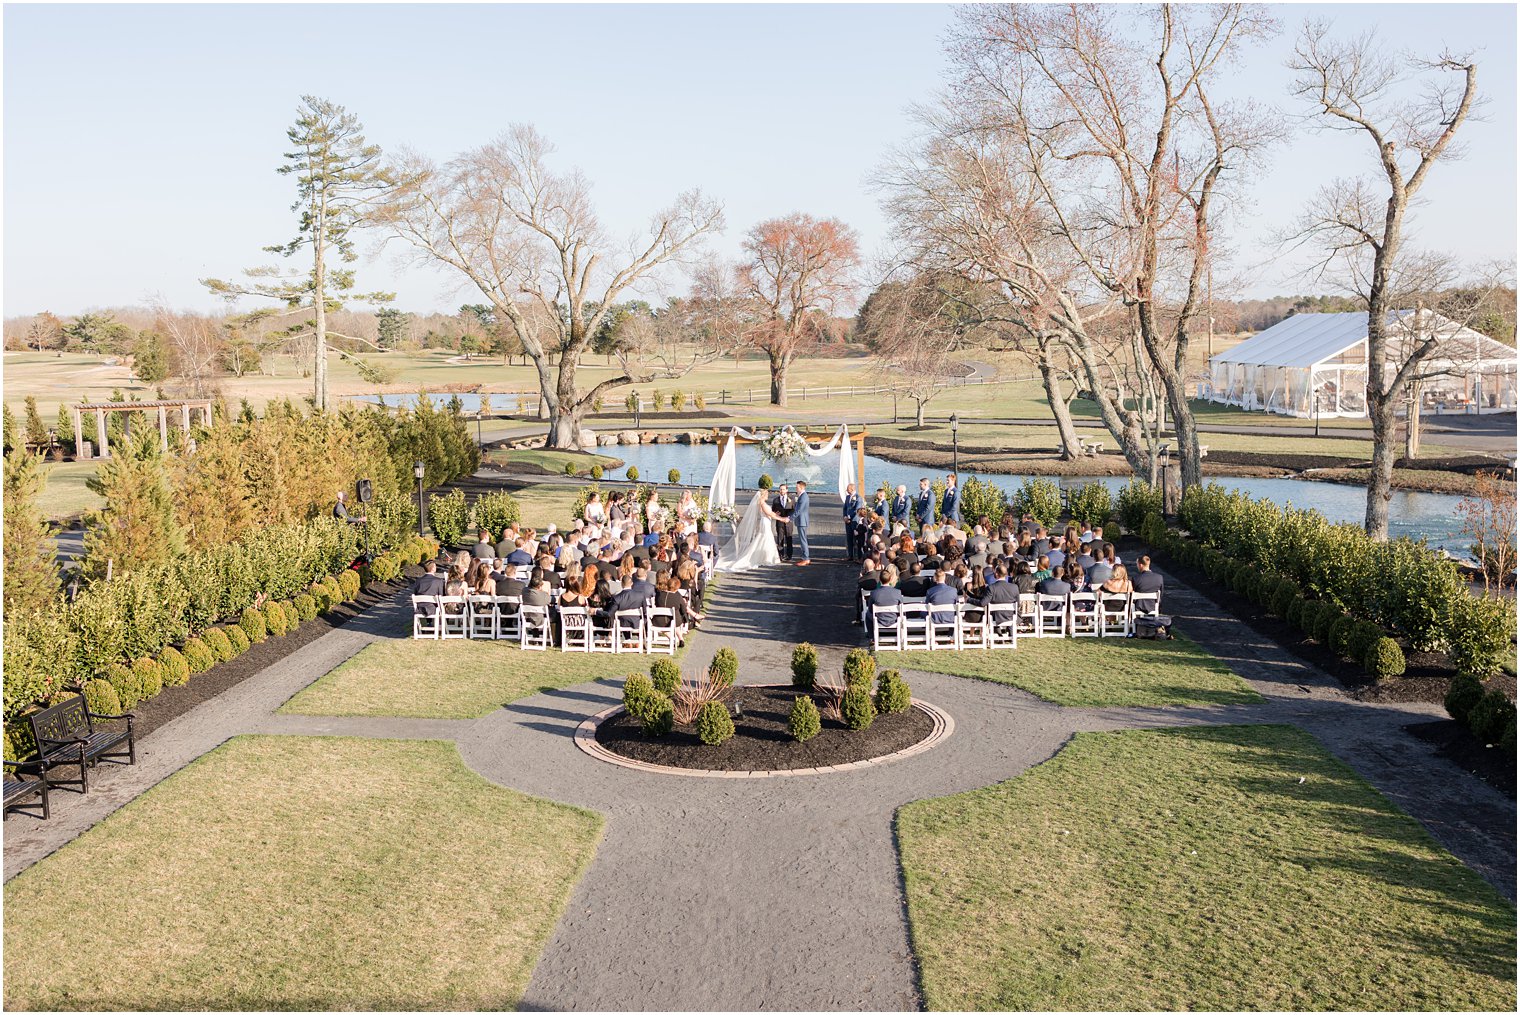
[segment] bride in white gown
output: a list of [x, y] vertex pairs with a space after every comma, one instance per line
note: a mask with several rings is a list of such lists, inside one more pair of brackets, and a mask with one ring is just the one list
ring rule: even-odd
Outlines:
[[776, 543], [774, 523], [781, 517], [770, 510], [764, 490], [757, 490], [744, 513], [736, 522], [734, 536], [720, 548], [716, 569], [727, 572], [742, 571], [781, 563]]

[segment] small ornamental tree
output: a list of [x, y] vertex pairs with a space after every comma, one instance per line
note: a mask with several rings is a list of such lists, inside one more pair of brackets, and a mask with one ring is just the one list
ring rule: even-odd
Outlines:
[[847, 687], [841, 705], [841, 716], [845, 725], [851, 730], [862, 731], [870, 727], [876, 715], [876, 709], [868, 685], [855, 684]]
[[708, 701], [701, 710], [696, 722], [698, 736], [702, 743], [709, 746], [719, 746], [735, 735], [735, 728], [732, 719], [723, 703], [718, 701]]
[[794, 647], [791, 659], [792, 685], [800, 689], [810, 691], [814, 688], [818, 667], [818, 655], [816, 647], [809, 643], [803, 642]]
[[905, 712], [911, 705], [911, 690], [908, 684], [903, 680], [900, 671], [890, 668], [881, 674], [875, 699], [875, 707], [880, 714], [891, 714]]
[[797, 698], [789, 715], [788, 726], [789, 733], [797, 742], [805, 742], [818, 735], [821, 729], [821, 718], [817, 707], [810, 696], [804, 695]]
[[23, 451], [15, 451], [5, 456], [3, 500], [3, 601], [5, 617], [10, 617], [23, 608], [50, 610], [59, 599], [59, 583], [49, 526], [36, 503], [44, 483], [44, 471], [36, 457]]
[[678, 664], [673, 659], [665, 658], [654, 661], [650, 668], [650, 677], [654, 689], [668, 696], [673, 696], [681, 683], [682, 675]]
[[863, 648], [852, 649], [846, 656], [843, 665], [843, 675], [847, 688], [862, 687], [869, 693], [876, 675], [877, 665], [875, 657], [867, 650]]

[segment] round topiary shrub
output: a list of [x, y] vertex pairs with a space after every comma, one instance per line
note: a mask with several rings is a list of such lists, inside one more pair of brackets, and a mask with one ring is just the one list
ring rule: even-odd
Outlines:
[[810, 696], [804, 695], [797, 698], [789, 715], [788, 730], [793, 739], [799, 742], [805, 742], [818, 734], [821, 729], [821, 719], [818, 709]]
[[232, 626], [225, 629], [225, 636], [228, 641], [231, 655], [235, 657], [249, 650], [252, 644], [245, 632], [239, 626]]
[[651, 691], [651, 696], [644, 709], [644, 714], [640, 719], [643, 731], [648, 736], [662, 736], [671, 732], [674, 727], [674, 713], [672, 699], [656, 691]]
[[564, 474], [569, 477], [573, 477], [577, 475], [577, 469], [574, 462], [566, 462], [564, 468]]
[[653, 694], [655, 690], [650, 678], [638, 673], [631, 673], [626, 677], [623, 692], [623, 705], [628, 714], [642, 721], [646, 704]]
[[132, 668], [137, 676], [142, 694], [142, 700], [150, 699], [162, 691], [163, 681], [162, 669], [153, 658], [143, 657], [134, 661]]
[[1360, 663], [1364, 661], [1373, 645], [1385, 635], [1383, 629], [1377, 625], [1369, 622], [1362, 621], [1355, 624], [1347, 639], [1348, 657]]
[[1349, 656], [1348, 641], [1357, 623], [1352, 617], [1343, 613], [1331, 626], [1329, 646], [1340, 656]]
[[343, 571], [336, 577], [345, 601], [351, 601], [359, 596], [361, 588], [361, 580], [358, 572], [351, 568]]
[[163, 676], [163, 682], [168, 685], [175, 686], [183, 685], [189, 681], [191, 674], [190, 666], [185, 656], [178, 650], [172, 647], [167, 647], [160, 653], [159, 662]]
[[709, 666], [709, 676], [715, 686], [722, 687], [732, 687], [736, 680], [738, 675], [738, 661], [737, 656], [731, 648], [722, 647], [714, 655]]
[[308, 590], [313, 599], [319, 614], [327, 612], [334, 604], [327, 591], [320, 583], [314, 583]]
[[309, 594], [300, 594], [292, 602], [300, 621], [307, 621], [315, 619], [317, 613], [315, 601]]
[[773, 488], [774, 482], [768, 474], [762, 474], [757, 481], [757, 488], [763, 490], [769, 490]]
[[1405, 671], [1405, 658], [1402, 649], [1393, 639], [1385, 636], [1374, 642], [1364, 658], [1363, 668], [1376, 679], [1383, 680], [1402, 675]]
[[1317, 600], [1306, 600], [1300, 613], [1298, 624], [1300, 630], [1307, 636], [1312, 638], [1319, 618], [1325, 609], [1330, 608], [1327, 604]]
[[846, 656], [843, 665], [843, 676], [847, 688], [862, 687], [868, 694], [876, 676], [877, 662], [869, 650], [862, 648], [852, 649]]
[[708, 701], [700, 710], [695, 724], [698, 736], [702, 743], [709, 746], [717, 746], [732, 738], [735, 734], [735, 727], [726, 707], [721, 701]]
[[665, 695], [673, 697], [682, 680], [681, 672], [678, 664], [673, 659], [666, 658], [657, 660], [650, 665], [650, 677], [654, 689]]
[[681, 473], [679, 469], [672, 468], [668, 471], [667, 478], [668, 482], [672, 484], [679, 484], [681, 480]]
[[1270, 603], [1271, 612], [1278, 617], [1286, 619], [1293, 604], [1302, 600], [1296, 587], [1290, 581], [1282, 580], [1277, 585]]
[[280, 637], [287, 633], [289, 627], [283, 606], [279, 602], [271, 601], [266, 603], [262, 611], [268, 633], [276, 637]]
[[1331, 632], [1333, 625], [1345, 616], [1333, 603], [1324, 602], [1320, 613], [1317, 618], [1313, 634], [1314, 640], [1327, 647], [1331, 645]]
[[214, 628], [207, 631], [204, 636], [204, 641], [214, 655], [216, 660], [222, 662], [231, 661], [238, 653], [230, 639], [229, 630], [235, 630], [244, 638], [245, 642], [247, 637], [240, 626], [228, 629]]
[[890, 669], [883, 672], [878, 682], [878, 688], [875, 698], [876, 709], [881, 714], [889, 714], [905, 712], [911, 705], [911, 690], [897, 669]]
[[862, 731], [870, 727], [876, 715], [876, 709], [869, 690], [869, 685], [856, 684], [847, 687], [841, 706], [841, 716], [846, 726], [851, 730]]
[[342, 589], [335, 577], [328, 576], [319, 583], [330, 603], [334, 606], [344, 601]]
[[239, 619], [238, 625], [249, 639], [251, 643], [259, 643], [265, 641], [267, 634], [267, 627], [264, 615], [261, 611], [253, 607], [248, 607], [242, 613]]
[[1481, 682], [1475, 675], [1468, 673], [1459, 673], [1451, 681], [1444, 699], [1444, 706], [1449, 715], [1458, 722], [1466, 725], [1472, 710], [1483, 697], [1485, 692]]
[[795, 646], [791, 658], [792, 685], [800, 689], [811, 691], [815, 685], [818, 666], [818, 655], [816, 647], [809, 643], [804, 642]]
[[143, 689], [140, 676], [134, 669], [118, 663], [107, 667], [105, 679], [116, 690], [122, 709], [130, 709], [144, 699]]
[[213, 651], [201, 637], [192, 637], [186, 641], [182, 653], [188, 665], [191, 674], [198, 674], [210, 669], [216, 663], [217, 659]]
[[1468, 718], [1468, 724], [1474, 735], [1483, 743], [1490, 745], [1498, 743], [1505, 730], [1506, 726], [1514, 723], [1516, 718], [1516, 707], [1501, 690], [1488, 691], [1472, 709]]
[[1305, 602], [1302, 598], [1295, 597], [1289, 602], [1283, 617], [1288, 623], [1296, 627], [1300, 625], [1302, 621]]
[[604, 475], [604, 467], [600, 464], [593, 464], [589, 473], [591, 478], [596, 481], [598, 481], [602, 479]]
[[636, 466], [632, 465], [628, 466], [625, 474], [627, 479], [632, 482], [636, 482], [639, 477], [639, 472]]
[[91, 712], [103, 715], [119, 715], [123, 710], [121, 699], [115, 687], [108, 680], [96, 678], [86, 682], [83, 690], [88, 708]]
[[393, 581], [400, 576], [402, 569], [401, 563], [391, 554], [380, 554], [369, 566], [371, 581], [384, 583]]

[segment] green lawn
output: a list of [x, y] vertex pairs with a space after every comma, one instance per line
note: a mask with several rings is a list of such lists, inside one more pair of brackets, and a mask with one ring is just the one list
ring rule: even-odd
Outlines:
[[975, 791], [906, 805], [897, 822], [911, 928], [927, 1004], [933, 1010], [1514, 1010], [1516, 991], [1515, 910], [1500, 894], [1433, 841], [1422, 828], [1296, 728], [1239, 726], [1079, 735], [1052, 760], [1011, 781]]
[[600, 841], [602, 821], [595, 813], [531, 797], [490, 783], [465, 768], [452, 744], [338, 738], [238, 737], [174, 775], [5, 885], [5, 1004], [8, 1009], [140, 1010], [177, 1009], [514, 1009], [572, 889]]
[[46, 473], [44, 486], [38, 500], [38, 506], [44, 517], [54, 521], [63, 521], [79, 515], [90, 509], [100, 507], [103, 503], [102, 499], [86, 487], [86, 481], [96, 475], [97, 467], [94, 462], [62, 462], [44, 465]]
[[887, 652], [878, 654], [879, 666], [936, 672], [1014, 685], [1059, 705], [1083, 707], [1250, 704], [1262, 698], [1224, 664], [1184, 635], [1167, 640], [1109, 638], [1093, 639], [1020, 638], [1017, 650]]
[[618, 458], [597, 454], [539, 449], [500, 449], [486, 453], [485, 463], [507, 469], [526, 466], [530, 472], [541, 468], [555, 475], [563, 475], [567, 463], [573, 464], [581, 476], [586, 476], [593, 465], [599, 464], [609, 470], [619, 462]]
[[[632, 672], [647, 672], [650, 662], [663, 656], [637, 656], [520, 650], [512, 642], [464, 640], [433, 641], [399, 638], [375, 642], [300, 692], [283, 706], [280, 712], [313, 715], [466, 719], [483, 717], [511, 702], [540, 692], [609, 677], [622, 677]], [[676, 659], [681, 659], [685, 649], [678, 649]]]

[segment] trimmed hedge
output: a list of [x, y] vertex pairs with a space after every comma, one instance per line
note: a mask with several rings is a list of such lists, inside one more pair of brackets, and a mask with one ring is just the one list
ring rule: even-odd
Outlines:
[[246, 634], [240, 627], [233, 625], [223, 630], [229, 642], [232, 654], [234, 658], [248, 651], [252, 644]]

